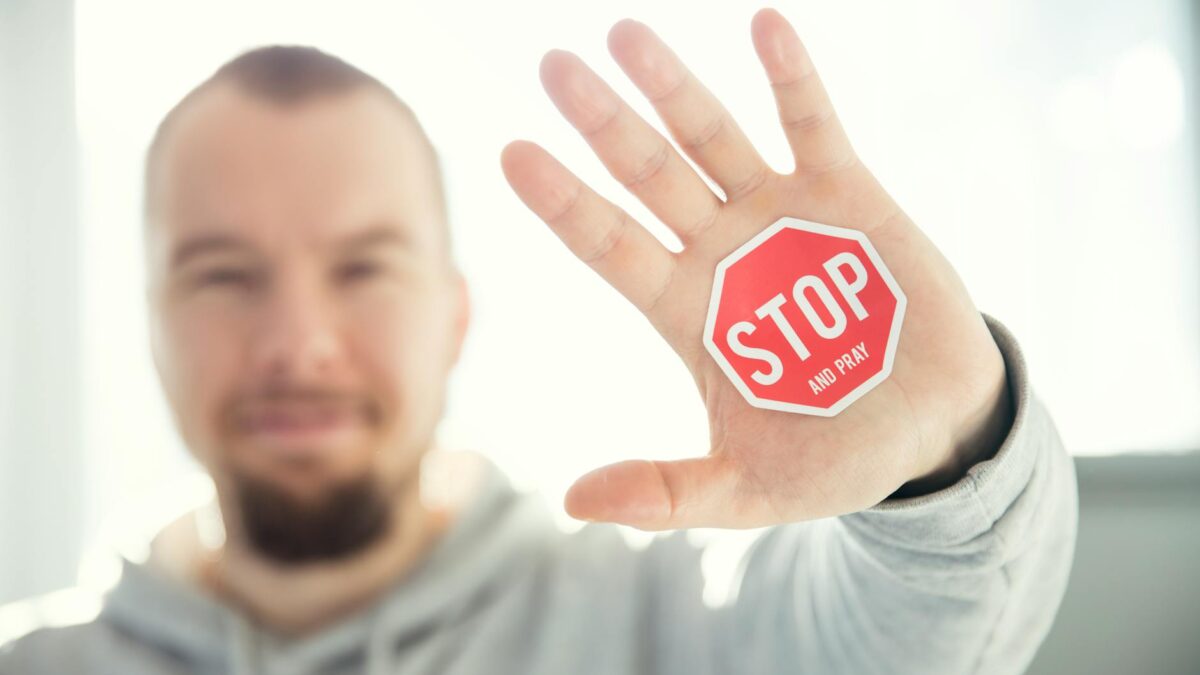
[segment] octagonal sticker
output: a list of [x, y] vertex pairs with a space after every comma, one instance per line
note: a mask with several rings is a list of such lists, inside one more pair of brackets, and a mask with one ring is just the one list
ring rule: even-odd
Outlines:
[[717, 266], [703, 337], [706, 349], [746, 400], [754, 407], [829, 417], [836, 415], [887, 378], [892, 371], [907, 299], [864, 232], [784, 216], [727, 256]]

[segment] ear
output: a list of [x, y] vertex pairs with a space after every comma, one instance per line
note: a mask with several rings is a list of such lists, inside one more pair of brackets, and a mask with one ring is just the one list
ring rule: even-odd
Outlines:
[[465, 278], [459, 271], [455, 269], [451, 283], [453, 287], [451, 291], [453, 296], [452, 301], [454, 306], [453, 327], [453, 336], [454, 344], [450, 364], [452, 366], [457, 363], [461, 353], [470, 320], [470, 298], [469, 289]]
[[161, 385], [165, 389], [166, 383], [164, 367], [164, 312], [166, 308], [164, 298], [165, 273], [163, 260], [166, 256], [167, 236], [162, 229], [162, 224], [155, 223], [148, 219], [143, 226], [143, 261], [144, 265], [143, 298], [147, 318], [146, 326], [151, 358]]
[[145, 283], [144, 292], [144, 299], [147, 319], [146, 323], [147, 335], [152, 361], [161, 384], [165, 384], [163, 368], [163, 341], [162, 308], [158, 302], [157, 288], [153, 282], [149, 280]]

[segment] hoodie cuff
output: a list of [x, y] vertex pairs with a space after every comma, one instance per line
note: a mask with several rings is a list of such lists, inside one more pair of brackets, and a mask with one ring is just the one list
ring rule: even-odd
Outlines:
[[929, 545], [952, 545], [989, 530], [1023, 491], [1031, 479], [1039, 450], [1045, 446], [1041, 434], [1045, 427], [1039, 418], [1048, 415], [1030, 393], [1026, 363], [1015, 338], [1005, 326], [989, 315], [981, 314], [1003, 356], [1014, 408], [1014, 418], [1010, 430], [994, 456], [976, 464], [956, 483], [936, 492], [908, 498], [888, 499], [867, 510], [846, 516], [858, 529], [873, 530], [890, 540], [920, 542]]

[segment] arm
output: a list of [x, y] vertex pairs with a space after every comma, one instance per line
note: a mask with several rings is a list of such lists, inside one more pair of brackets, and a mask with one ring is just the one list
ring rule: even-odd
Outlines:
[[861, 512], [806, 525], [771, 528], [748, 554], [738, 595], [721, 633], [731, 636], [720, 655], [731, 667], [751, 656], [762, 659], [755, 672], [784, 672], [786, 664], [801, 664], [798, 673], [1023, 673], [1048, 631], [1065, 591], [1075, 543], [1077, 508], [1074, 470], [1045, 407], [1030, 391], [1025, 364], [1014, 338], [1003, 325], [988, 316], [987, 322], [1006, 360], [1015, 416], [995, 455], [974, 466], [955, 484], [925, 496], [889, 500]]

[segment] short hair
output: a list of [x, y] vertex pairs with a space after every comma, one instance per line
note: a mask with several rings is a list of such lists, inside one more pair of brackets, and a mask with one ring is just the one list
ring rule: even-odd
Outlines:
[[[158, 126], [146, 153], [145, 162], [143, 212], [147, 227], [150, 219], [153, 176], [164, 139], [182, 109], [209, 89], [221, 83], [230, 83], [247, 95], [285, 107], [297, 105], [318, 97], [345, 94], [358, 89], [367, 89], [379, 92], [396, 105], [397, 109], [411, 121], [430, 162], [436, 192], [435, 196], [443, 221], [447, 219], [445, 190], [437, 153], [412, 111], [391, 88], [369, 74], [339, 58], [314, 47], [298, 45], [270, 45], [246, 51], [221, 66], [207, 79], [195, 87], [170, 109]], [[450, 241], [447, 224], [443, 222], [443, 236], [448, 254]]]

